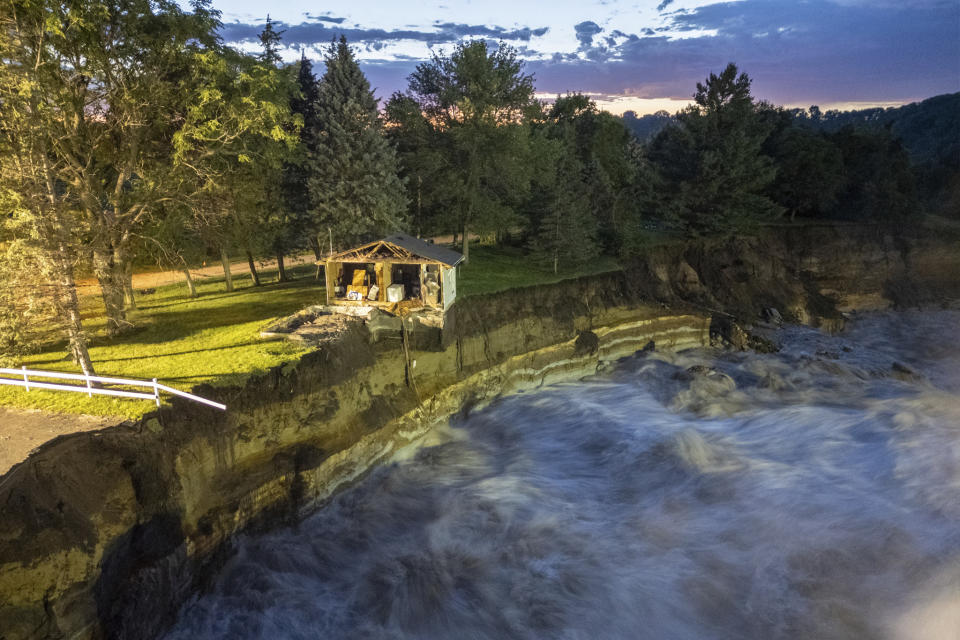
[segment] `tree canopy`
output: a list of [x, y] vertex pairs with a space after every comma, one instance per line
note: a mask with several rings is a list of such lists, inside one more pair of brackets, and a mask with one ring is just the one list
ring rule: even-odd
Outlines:
[[329, 230], [338, 243], [349, 243], [404, 228], [407, 201], [399, 171], [396, 151], [384, 135], [383, 126], [378, 113], [378, 103], [345, 38], [329, 46], [326, 56], [326, 70], [319, 83], [316, 101], [316, 129], [307, 132], [312, 146], [307, 162], [309, 173], [307, 181], [314, 231]]

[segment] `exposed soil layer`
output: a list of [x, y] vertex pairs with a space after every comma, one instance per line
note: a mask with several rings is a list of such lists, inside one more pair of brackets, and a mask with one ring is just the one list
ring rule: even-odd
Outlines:
[[717, 339], [741, 348], [749, 345], [750, 334], [740, 327], [758, 320], [765, 309], [777, 308], [785, 319], [833, 328], [843, 324], [840, 310], [916, 304], [959, 291], [960, 255], [956, 242], [907, 240], [874, 227], [785, 228], [762, 238], [658, 249], [623, 271], [458, 301], [441, 332], [430, 326], [378, 330], [356, 322], [296, 362], [279, 367], [236, 388], [197, 387], [196, 393], [228, 404], [226, 413], [177, 400], [137, 423], [60, 437], [44, 445], [0, 478], [0, 638], [150, 638], [166, 627], [185, 598], [198, 589], [231, 549], [231, 542], [241, 530], [293, 522], [403, 447], [420, 439], [435, 421], [514, 390], [591, 374], [600, 364], [646, 348], [686, 348]]

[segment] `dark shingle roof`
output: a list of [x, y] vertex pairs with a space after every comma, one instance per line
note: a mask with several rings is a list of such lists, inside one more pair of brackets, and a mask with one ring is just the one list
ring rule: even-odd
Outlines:
[[463, 260], [463, 256], [457, 252], [419, 239], [402, 233], [397, 233], [384, 237], [383, 241], [396, 245], [423, 257], [443, 263], [451, 267], [455, 266]]

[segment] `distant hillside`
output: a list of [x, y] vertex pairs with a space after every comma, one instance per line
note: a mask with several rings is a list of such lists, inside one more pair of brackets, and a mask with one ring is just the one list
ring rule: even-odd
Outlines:
[[633, 111], [626, 111], [622, 117], [624, 124], [636, 138], [642, 142], [647, 142], [655, 136], [668, 124], [674, 121], [673, 116], [663, 109], [652, 114], [648, 114], [640, 117]]
[[876, 108], [851, 111], [829, 111], [822, 113], [815, 109], [795, 111], [798, 117], [804, 123], [828, 132], [834, 132], [846, 126], [888, 128], [895, 137], [900, 139], [915, 165], [934, 164], [960, 165], [960, 92], [933, 97], [920, 102], [893, 108]]
[[[836, 134], [845, 128], [887, 130], [901, 145], [908, 154], [918, 194], [929, 212], [960, 219], [960, 92], [932, 97], [920, 102], [892, 108], [876, 108], [848, 111], [831, 110], [824, 112], [815, 106], [808, 109], [794, 109], [787, 111], [794, 116], [794, 125], [816, 129], [828, 134]], [[624, 124], [640, 142], [648, 143], [668, 125], [676, 120], [666, 110], [639, 117], [635, 112], [629, 111], [622, 116]]]
[[[889, 127], [892, 134], [900, 140], [910, 155], [911, 161], [916, 165], [931, 163], [944, 164], [957, 163], [960, 158], [960, 92], [934, 97], [899, 107], [866, 109], [849, 111], [833, 110], [822, 112], [816, 106], [808, 110], [798, 109], [792, 110], [800, 123], [828, 132], [835, 132], [848, 125], [856, 127]], [[662, 110], [639, 117], [634, 111], [626, 111], [622, 117], [624, 124], [638, 140], [645, 142], [650, 140], [675, 119], [666, 111]]]
[[913, 103], [896, 108], [859, 110], [845, 112], [831, 111], [821, 114], [815, 109], [795, 112], [800, 122], [827, 132], [836, 132], [847, 126], [858, 128], [887, 128], [894, 138], [898, 139], [909, 155], [919, 194], [930, 212], [953, 218], [960, 217], [960, 92], [933, 97], [918, 103]]

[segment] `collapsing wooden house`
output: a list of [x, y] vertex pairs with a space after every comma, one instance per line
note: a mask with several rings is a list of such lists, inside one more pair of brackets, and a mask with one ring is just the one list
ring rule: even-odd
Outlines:
[[374, 242], [330, 256], [319, 263], [325, 266], [327, 305], [349, 304], [402, 309], [427, 308], [445, 312], [455, 300], [457, 267], [463, 259], [462, 255], [454, 251], [428, 243], [408, 235], [397, 233]]

